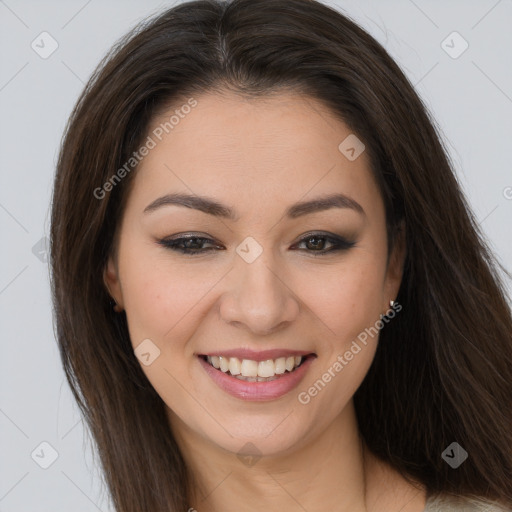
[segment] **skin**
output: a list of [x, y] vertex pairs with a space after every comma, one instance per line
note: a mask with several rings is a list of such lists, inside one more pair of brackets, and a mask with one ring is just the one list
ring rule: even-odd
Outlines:
[[[352, 398], [373, 360], [378, 339], [374, 338], [307, 404], [298, 402], [298, 393], [308, 390], [361, 333], [375, 323], [398, 295], [405, 253], [403, 239], [395, 247], [388, 265], [384, 205], [365, 152], [351, 162], [337, 148], [352, 131], [317, 101], [291, 92], [249, 100], [228, 92], [195, 96], [198, 103], [140, 163], [118, 230], [117, 251], [105, 268], [104, 281], [115, 301], [125, 309], [133, 348], [149, 338], [161, 353], [149, 366], [140, 365], [167, 407], [169, 423], [195, 482], [189, 503], [200, 512], [246, 510], [422, 512], [425, 505], [425, 490], [407, 482], [393, 470], [373, 457], [360, 440]], [[252, 403], [228, 395], [213, 382], [198, 362], [197, 354], [243, 347], [255, 350], [283, 348], [313, 352], [317, 356], [299, 386], [279, 399]], [[189, 208], [169, 204], [145, 214], [146, 205], [172, 191], [208, 196], [234, 209], [239, 217], [235, 222]], [[332, 208], [293, 219], [283, 217], [287, 206], [333, 192], [341, 192], [361, 204], [365, 215], [348, 208]], [[217, 249], [198, 256], [189, 256], [158, 245], [158, 239], [191, 232], [212, 240]], [[298, 240], [311, 231], [342, 236], [356, 242], [352, 248], [314, 256], [331, 243]], [[249, 264], [234, 251], [247, 236], [254, 237], [264, 252]], [[236, 455], [247, 442], [255, 445], [262, 457], [253, 465], [246, 464]], [[174, 108], [152, 122], [149, 134], [172, 114]]]

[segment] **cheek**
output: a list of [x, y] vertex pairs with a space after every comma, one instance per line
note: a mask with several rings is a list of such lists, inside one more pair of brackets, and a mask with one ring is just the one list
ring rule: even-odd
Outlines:
[[[328, 329], [322, 331], [327, 334], [318, 337], [318, 343], [323, 356], [318, 358], [315, 370], [301, 388], [302, 395], [298, 397], [301, 404], [307, 404], [310, 409], [331, 419], [346, 405], [363, 380], [374, 358], [378, 340], [380, 315], [382, 311], [383, 288], [385, 265], [379, 253], [361, 250], [346, 259], [343, 265], [324, 270], [322, 277], [317, 274], [302, 291], [305, 297], [309, 297], [309, 304], [315, 314]], [[325, 406], [330, 410], [327, 414], [324, 410]], [[322, 287], [313, 285], [315, 282]]]
[[134, 350], [144, 341], [151, 354], [151, 361], [148, 366], [140, 359], [141, 367], [152, 386], [169, 408], [177, 410], [186, 410], [195, 403], [183, 389], [184, 384], [191, 392], [190, 379], [190, 366], [196, 361], [192, 358], [193, 346], [187, 342], [192, 338], [200, 320], [202, 299], [206, 290], [210, 289], [214, 283], [209, 284], [207, 279], [200, 278], [190, 270], [186, 271], [160, 256], [156, 258], [146, 252], [145, 256], [137, 257], [137, 251], [132, 251], [131, 256], [119, 264], [123, 286], [123, 295], [130, 338]]
[[137, 278], [133, 280], [127, 294], [130, 296], [126, 306], [129, 315], [136, 321], [137, 327], [160, 339], [171, 337], [181, 323], [187, 323], [187, 317], [193, 316], [193, 309], [200, 301], [202, 294], [202, 288], [194, 286], [194, 282], [185, 279], [181, 276], [172, 272], [166, 274], [160, 273], [156, 275], [145, 274], [144, 279]]
[[298, 295], [327, 328], [325, 332], [328, 336], [337, 339], [337, 344], [342, 343], [357, 336], [363, 330], [376, 322], [382, 312], [384, 272], [383, 262], [369, 255], [355, 253], [341, 264], [309, 273], [307, 280], [302, 280]]
[[163, 251], [133, 244], [123, 260], [119, 267], [123, 291], [123, 296], [132, 343], [136, 345], [143, 339], [148, 338], [158, 340], [159, 346], [163, 345], [165, 340], [173, 340], [173, 346], [188, 338], [187, 328], [200, 309], [200, 305], [206, 293], [214, 284], [216, 280], [213, 272], [209, 272], [199, 265], [191, 264], [185, 265], [179, 264]]
[[[157, 251], [143, 244], [131, 244], [120, 264], [120, 271], [123, 288], [123, 296], [132, 342], [135, 347], [145, 338], [160, 340], [159, 346], [165, 343], [172, 349], [188, 340], [215, 299], [215, 286], [222, 286], [221, 280], [226, 271], [225, 266], [215, 264], [210, 260], [181, 262], [164, 252]], [[325, 334], [335, 336], [341, 341], [351, 339], [379, 318], [382, 306], [383, 263], [375, 252], [359, 248], [335, 264], [323, 264], [307, 265], [301, 268], [293, 266], [284, 271], [284, 277], [299, 302], [303, 302], [327, 329]]]

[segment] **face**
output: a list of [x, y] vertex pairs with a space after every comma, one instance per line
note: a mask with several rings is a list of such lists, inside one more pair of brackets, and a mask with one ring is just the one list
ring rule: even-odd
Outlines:
[[352, 396], [364, 378], [374, 356], [378, 336], [364, 336], [389, 308], [389, 301], [396, 299], [401, 277], [403, 254], [395, 251], [386, 267], [387, 245], [384, 203], [371, 174], [367, 155], [338, 147], [352, 131], [314, 99], [292, 94], [249, 100], [234, 95], [205, 94], [166, 132], [161, 128], [175, 109], [154, 120], [148, 134], [155, 143], [138, 167], [119, 229], [118, 256], [109, 260], [104, 277], [108, 290], [126, 312], [131, 341], [145, 374], [168, 408], [170, 424], [177, 436], [186, 432], [205, 443], [235, 452], [250, 441], [265, 455], [289, 452], [321, 434], [351, 403]]

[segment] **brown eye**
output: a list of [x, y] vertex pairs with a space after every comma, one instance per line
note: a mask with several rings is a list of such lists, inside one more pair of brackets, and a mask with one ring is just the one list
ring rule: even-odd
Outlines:
[[201, 254], [219, 247], [220, 246], [208, 247], [204, 247], [205, 244], [215, 245], [213, 241], [205, 237], [193, 236], [188, 236], [172, 239], [163, 239], [158, 241], [159, 244], [166, 248], [186, 254], [190, 255]]
[[337, 236], [321, 234], [309, 234], [301, 239], [298, 245], [304, 245], [307, 252], [316, 253], [320, 255], [336, 251], [346, 250], [354, 246], [356, 243]]
[[324, 250], [327, 242], [327, 244], [329, 243], [326, 238], [327, 237], [318, 236], [314, 236], [305, 240], [306, 246], [308, 249], [317, 250], [317, 249]]
[[[197, 255], [204, 254], [208, 251], [225, 249], [218, 245], [214, 241], [208, 238], [195, 235], [189, 236], [183, 236], [176, 238], [167, 238], [158, 241], [158, 244], [168, 249], [190, 255]], [[334, 235], [318, 234], [310, 234], [303, 237], [296, 246], [303, 245], [305, 251], [314, 255], [324, 255], [332, 252], [346, 250], [354, 246], [356, 243]]]

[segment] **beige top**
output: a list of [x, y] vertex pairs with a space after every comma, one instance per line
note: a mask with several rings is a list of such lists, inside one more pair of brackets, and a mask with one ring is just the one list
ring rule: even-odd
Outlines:
[[423, 512], [506, 512], [512, 512], [512, 507], [505, 508], [497, 503], [465, 497], [454, 497], [446, 495], [439, 495], [441, 496], [429, 497], [426, 502], [426, 506]]

